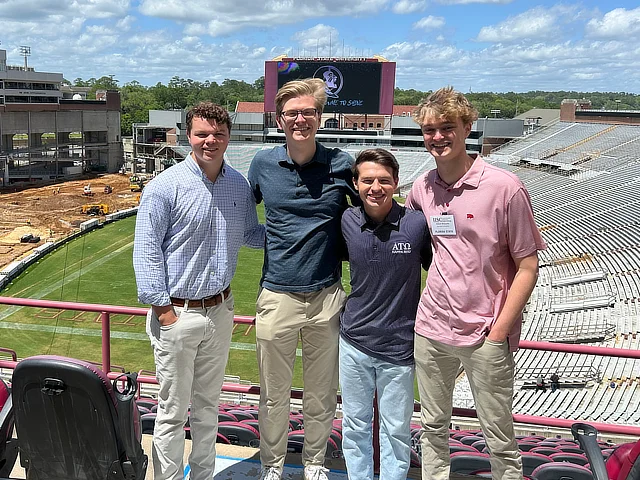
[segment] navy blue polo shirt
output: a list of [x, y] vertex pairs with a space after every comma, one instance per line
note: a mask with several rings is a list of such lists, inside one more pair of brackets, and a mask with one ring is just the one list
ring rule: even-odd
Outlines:
[[342, 229], [348, 250], [351, 278], [351, 291], [341, 317], [341, 337], [365, 354], [399, 365], [409, 365], [413, 363], [414, 325], [420, 295], [421, 279], [421, 266], [428, 270], [432, 257], [430, 236], [426, 220], [422, 212], [409, 210], [394, 201], [390, 212], [382, 223], [376, 224], [367, 216], [362, 207], [354, 207], [346, 210], [342, 218]]
[[266, 240], [261, 285], [269, 290], [287, 292], [314, 292], [334, 284], [341, 277], [341, 261], [345, 253], [340, 227], [340, 220], [343, 212], [348, 206], [347, 197], [351, 197], [353, 205], [361, 203], [353, 185], [351, 168], [354, 161], [349, 154], [338, 149], [329, 149], [316, 142], [316, 152], [312, 160], [300, 166], [288, 157], [286, 146], [278, 146], [272, 149], [259, 151], [255, 156], [250, 167], [248, 177], [257, 202], [264, 201], [266, 222]]

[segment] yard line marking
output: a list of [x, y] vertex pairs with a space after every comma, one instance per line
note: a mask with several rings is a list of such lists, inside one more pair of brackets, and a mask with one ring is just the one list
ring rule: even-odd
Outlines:
[[[6, 322], [0, 322], [0, 329], [22, 330], [54, 333], [59, 334], [75, 335], [95, 337], [101, 337], [102, 333], [100, 329], [92, 329], [68, 327], [57, 326], [36, 324], [29, 324]], [[110, 331], [111, 338], [141, 341], [148, 341], [148, 335], [141, 333], [126, 332], [116, 331]], [[231, 342], [229, 349], [239, 351], [255, 351], [256, 347], [254, 343], [235, 342]], [[299, 358], [302, 354], [301, 349], [297, 349], [296, 353]]]

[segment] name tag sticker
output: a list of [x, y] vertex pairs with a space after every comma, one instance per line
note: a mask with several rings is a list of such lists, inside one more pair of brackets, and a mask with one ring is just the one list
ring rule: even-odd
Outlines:
[[434, 215], [430, 217], [431, 221], [431, 227], [433, 235], [456, 235], [456, 230], [455, 223], [453, 215]]

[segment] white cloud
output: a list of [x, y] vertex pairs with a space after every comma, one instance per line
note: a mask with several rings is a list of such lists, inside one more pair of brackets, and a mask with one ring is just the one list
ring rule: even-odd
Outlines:
[[[330, 38], [333, 53], [345, 51], [346, 56], [379, 54], [397, 63], [396, 83], [399, 87], [427, 90], [450, 84], [462, 91], [517, 91], [540, 90], [623, 91], [640, 93], [640, 9], [627, 7], [601, 11], [576, 4], [561, 4], [549, 7], [535, 7], [521, 14], [521, 8], [503, 7], [494, 9], [493, 23], [483, 23], [479, 16], [473, 26], [453, 8], [443, 8], [422, 14], [415, 12], [404, 18], [392, 13], [449, 3], [467, 3], [472, 0], [326, 0], [267, 0], [263, 3], [246, 0], [138, 0], [68, 0], [0, 0], [0, 39], [10, 65], [21, 65], [23, 60], [18, 51], [18, 45], [30, 45], [33, 51], [28, 64], [43, 72], [61, 72], [67, 79], [98, 77], [113, 74], [120, 84], [136, 80], [145, 86], [167, 81], [174, 76], [202, 81], [222, 81], [227, 78], [252, 82], [264, 73], [264, 61], [281, 54], [300, 55], [328, 55]], [[155, 7], [154, 18], [145, 17], [139, 9]], [[508, 0], [485, 0], [494, 3]]]
[[424, 11], [427, 5], [427, 0], [400, 0], [392, 6], [392, 11], [397, 14], [408, 14], [417, 12]]
[[103, 25], [90, 25], [92, 26], [87, 26], [86, 31], [87, 34], [94, 35], [111, 35], [115, 33], [114, 30]]
[[437, 49], [425, 42], [398, 42], [388, 46], [383, 53], [389, 59], [397, 62], [396, 83], [403, 88], [416, 88], [422, 90], [434, 89], [450, 83], [460, 91], [518, 91], [541, 90], [616, 91], [637, 91], [640, 86], [635, 73], [640, 67], [640, 45], [630, 48], [620, 41], [592, 41], [584, 40], [555, 42], [542, 40], [535, 42], [527, 42], [520, 44], [504, 44], [494, 45], [475, 51], [460, 49], [453, 46], [439, 45]]
[[136, 18], [130, 15], [128, 15], [123, 18], [117, 21], [116, 26], [117, 29], [122, 32], [126, 32], [130, 31], [133, 25], [136, 21]]
[[447, 5], [466, 4], [471, 4], [475, 3], [484, 4], [509, 4], [513, 2], [513, 0], [436, 0], [441, 4]]
[[206, 32], [212, 36], [224, 36], [240, 30], [252, 28], [273, 28], [280, 25], [291, 24], [314, 18], [348, 16], [356, 17], [375, 14], [387, 6], [390, 0], [354, 0], [350, 1], [338, 0], [268, 0], [261, 2], [250, 0], [142, 0], [138, 9], [145, 15], [183, 22], [188, 25], [185, 33], [192, 35], [198, 30], [193, 24], [207, 24]]
[[537, 7], [512, 17], [507, 18], [506, 20], [496, 25], [482, 27], [476, 39], [481, 42], [499, 43], [516, 41], [524, 39], [528, 39], [543, 38], [555, 32], [557, 15], [553, 11], [545, 9], [541, 7]]
[[303, 31], [296, 32], [293, 36], [292, 39], [298, 43], [302, 47], [306, 49], [311, 49], [327, 47], [331, 45], [335, 47], [338, 43], [339, 37], [339, 33], [336, 28], [322, 24], [318, 24], [311, 28]]
[[572, 75], [573, 79], [584, 80], [590, 80], [599, 79], [603, 77], [603, 73], [601, 72], [594, 72], [590, 73], [582, 72], [577, 72]]
[[413, 24], [413, 29], [432, 30], [439, 29], [445, 25], [445, 19], [442, 17], [436, 17], [431, 15], [422, 18]]
[[600, 19], [591, 19], [587, 24], [585, 28], [585, 32], [588, 38], [615, 39], [615, 38], [622, 39], [632, 37], [640, 33], [640, 7], [630, 10], [622, 8], [617, 8], [607, 13]]
[[[130, 0], [74, 0], [68, 4], [68, 11], [90, 18], [100, 18], [121, 17], [126, 15], [130, 6]], [[66, 3], [64, 2], [54, 2], [57, 3]]]

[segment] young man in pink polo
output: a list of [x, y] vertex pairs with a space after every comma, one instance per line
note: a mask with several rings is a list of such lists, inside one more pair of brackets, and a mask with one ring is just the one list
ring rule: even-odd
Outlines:
[[434, 92], [421, 102], [415, 113], [415, 121], [421, 125], [426, 150], [435, 158], [437, 168], [416, 179], [406, 203], [407, 207], [423, 211], [430, 229], [434, 254], [432, 266], [417, 311], [414, 355], [422, 410], [422, 479], [442, 480], [449, 479], [449, 427], [452, 410], [453, 391], [459, 366], [463, 366], [472, 391], [480, 424], [491, 455], [492, 478], [496, 480], [523, 479], [522, 463], [514, 433], [512, 411], [514, 369], [513, 352], [518, 348], [523, 309], [536, 283], [538, 271], [537, 251], [546, 248], [535, 223], [529, 196], [522, 183], [515, 175], [486, 163], [479, 155], [467, 155], [465, 142], [478, 113], [462, 94], [449, 87]]

